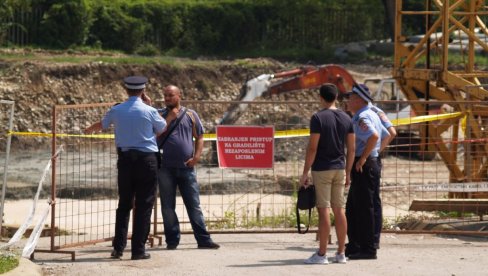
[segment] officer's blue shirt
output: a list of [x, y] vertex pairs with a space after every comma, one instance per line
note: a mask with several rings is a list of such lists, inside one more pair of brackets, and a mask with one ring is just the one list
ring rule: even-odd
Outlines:
[[375, 106], [370, 103], [369, 104], [370, 109], [378, 115], [383, 126], [387, 129], [393, 126], [393, 125], [386, 115], [385, 112], [376, 106]]
[[102, 120], [102, 128], [107, 129], [111, 125], [115, 125], [115, 140], [116, 146], [124, 151], [131, 149], [135, 149], [144, 152], [157, 152], [158, 148], [155, 133], [160, 134], [166, 126], [166, 122], [158, 113], [156, 109], [144, 103], [140, 97], [132, 96], [125, 102], [117, 105], [113, 107], [107, 112]]
[[375, 146], [375, 147], [370, 154], [371, 157], [378, 157], [381, 144], [381, 140], [389, 136], [387, 129], [383, 126], [378, 115], [371, 110], [369, 106], [365, 106], [356, 113], [352, 118], [354, 130], [356, 137], [356, 145], [355, 156], [360, 157], [364, 151], [367, 141], [372, 134], [376, 133], [379, 135], [380, 139], [379, 138]]

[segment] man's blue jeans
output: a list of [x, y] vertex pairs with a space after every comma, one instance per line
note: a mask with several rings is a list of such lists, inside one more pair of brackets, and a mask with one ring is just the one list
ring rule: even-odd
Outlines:
[[196, 174], [194, 168], [169, 168], [161, 167], [158, 172], [158, 177], [159, 189], [164, 228], [164, 232], [167, 245], [178, 245], [180, 240], [180, 230], [178, 217], [175, 211], [176, 203], [176, 188], [178, 187], [187, 211], [190, 222], [198, 245], [205, 245], [212, 241], [208, 232], [207, 232], [203, 214], [200, 207], [199, 192], [199, 186], [196, 180]]

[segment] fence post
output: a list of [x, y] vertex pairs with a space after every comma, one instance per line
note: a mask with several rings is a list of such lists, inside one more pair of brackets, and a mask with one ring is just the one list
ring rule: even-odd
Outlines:
[[4, 205], [5, 197], [7, 182], [7, 177], [9, 158], [10, 149], [11, 141], [11, 136], [10, 132], [12, 131], [13, 125], [14, 105], [14, 101], [12, 101], [0, 100], [0, 104], [11, 104], [9, 119], [7, 138], [6, 149], [6, 153], [4, 165], [3, 183], [2, 188], [2, 193], [0, 207], [0, 212], [1, 216], [0, 221], [0, 236], [2, 236], [3, 231], [3, 217]]

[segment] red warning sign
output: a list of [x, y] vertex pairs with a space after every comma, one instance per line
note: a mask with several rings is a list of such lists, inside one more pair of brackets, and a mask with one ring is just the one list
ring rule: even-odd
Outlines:
[[217, 149], [219, 165], [220, 168], [237, 168], [260, 169], [268, 169], [273, 168], [274, 154], [274, 126], [224, 126], [217, 126], [216, 134], [217, 136]]

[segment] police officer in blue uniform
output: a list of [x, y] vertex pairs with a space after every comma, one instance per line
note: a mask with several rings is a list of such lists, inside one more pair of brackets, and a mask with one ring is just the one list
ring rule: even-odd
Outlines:
[[137, 76], [132, 76], [124, 79], [125, 87], [129, 98], [123, 103], [113, 106], [105, 115], [101, 121], [94, 124], [86, 129], [85, 133], [91, 133], [114, 126], [115, 130], [115, 142], [117, 147], [118, 157], [117, 165], [118, 171], [118, 186], [119, 200], [116, 215], [115, 236], [113, 240], [113, 250], [111, 254], [112, 258], [119, 258], [123, 256], [123, 252], [126, 246], [130, 213], [134, 204], [135, 210], [133, 222], [133, 231], [131, 241], [131, 260], [149, 259], [151, 255], [145, 252], [145, 244], [149, 235], [152, 209], [154, 204], [157, 185], [157, 172], [160, 160], [156, 138], [166, 129], [166, 122], [159, 114], [156, 109], [150, 106], [151, 100], [144, 92], [148, 78]]
[[372, 111], [368, 104], [373, 100], [369, 92], [358, 86], [354, 86], [351, 93], [349, 93], [347, 105], [349, 110], [355, 115], [352, 118], [354, 131], [356, 138], [355, 158], [351, 175], [351, 185], [346, 204], [346, 216], [348, 224], [348, 238], [349, 242], [346, 247], [346, 254], [351, 260], [358, 259], [377, 259], [374, 235], [376, 222], [375, 221], [374, 203], [375, 191], [379, 191], [380, 177], [380, 165], [378, 161], [380, 148], [384, 145], [389, 142], [389, 133], [382, 125], [380, 119], [377, 114]]
[[[375, 241], [374, 245], [376, 249], [379, 249], [380, 239], [381, 234], [383, 217], [382, 216], [382, 207], [379, 186], [374, 194], [374, 204], [375, 226], [375, 230], [374, 235]], [[380, 153], [385, 149], [387, 145], [391, 143], [391, 141], [397, 136], [396, 130], [391, 122], [388, 118], [384, 111], [378, 107], [369, 103], [370, 108], [380, 119], [381, 124], [386, 128], [390, 135], [387, 142], [381, 144]], [[380, 176], [382, 167], [381, 156], [378, 156], [378, 160], [380, 167]], [[365, 90], [369, 92], [369, 88], [363, 84], [358, 85]]]

